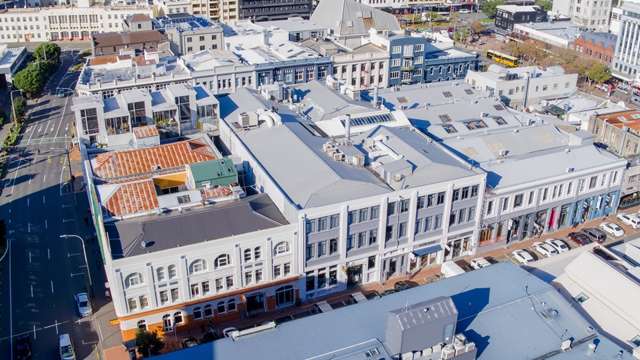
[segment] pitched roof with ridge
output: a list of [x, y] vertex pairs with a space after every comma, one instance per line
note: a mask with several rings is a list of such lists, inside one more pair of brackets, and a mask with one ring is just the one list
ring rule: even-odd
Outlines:
[[139, 177], [143, 178], [147, 175], [157, 170], [179, 168], [192, 163], [216, 159], [216, 155], [208, 145], [199, 140], [186, 140], [147, 148], [119, 151], [115, 151], [97, 155], [93, 161], [93, 170], [95, 175], [105, 180], [116, 180], [123, 177]]
[[311, 16], [310, 21], [334, 30], [335, 34], [339, 36], [348, 36], [367, 35], [370, 28], [374, 28], [377, 30], [400, 30], [400, 26], [395, 16], [386, 12], [352, 0], [321, 0]]

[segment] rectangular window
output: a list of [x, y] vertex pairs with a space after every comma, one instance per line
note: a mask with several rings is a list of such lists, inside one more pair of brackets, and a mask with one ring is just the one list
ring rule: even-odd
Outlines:
[[409, 199], [405, 199], [400, 201], [400, 213], [404, 213], [408, 211], [409, 209], [410, 200]]
[[171, 301], [173, 302], [177, 302], [175, 301], [179, 300], [179, 295], [178, 288], [172, 288], [170, 291], [171, 297]]
[[331, 215], [330, 220], [330, 229], [333, 229], [338, 227], [339, 225], [339, 215], [337, 214], [333, 214], [335, 215]]
[[281, 269], [280, 265], [277, 265], [273, 267], [273, 276], [275, 280], [281, 276]]
[[445, 194], [445, 192], [441, 192], [437, 194], [437, 205], [439, 205], [444, 204]]
[[543, 190], [542, 201], [546, 201], [548, 196], [548, 188], [544, 188]]
[[407, 224], [406, 222], [402, 222], [398, 224], [398, 239], [406, 237], [407, 233]]
[[469, 208], [468, 213], [467, 221], [470, 222], [474, 221], [475, 213], [475, 206], [473, 206]]
[[215, 284], [216, 292], [219, 292], [223, 290], [224, 289], [223, 284], [223, 280], [222, 278], [219, 278], [215, 279]]
[[327, 244], [326, 241], [321, 241], [317, 243], [317, 256], [320, 257], [326, 255], [326, 248]]
[[364, 208], [359, 211], [359, 222], [363, 222], [368, 221], [369, 210], [368, 208]]
[[307, 261], [313, 258], [313, 245], [311, 244], [307, 244], [306, 247], [306, 259]]
[[128, 298], [127, 301], [130, 313], [131, 312], [137, 310], [137, 303], [135, 298]]
[[323, 270], [323, 272], [319, 272], [317, 276], [317, 285], [318, 289], [321, 289], [327, 286], [327, 282], [326, 275]]
[[389, 202], [387, 209], [387, 215], [390, 216], [395, 214], [395, 207], [396, 203], [394, 202], [390, 203]]
[[159, 296], [161, 305], [167, 304], [169, 300], [168, 295], [168, 291], [166, 290], [164, 290], [159, 292]]
[[478, 194], [479, 186], [477, 185], [475, 185], [471, 187], [471, 196], [472, 198], [477, 196]]
[[283, 264], [283, 272], [285, 276], [290, 274], [291, 270], [291, 268], [290, 263], [287, 263]]
[[226, 288], [229, 289], [233, 288], [234, 284], [233, 276], [231, 275], [226, 277]]
[[466, 218], [465, 216], [466, 212], [466, 209], [462, 208], [464, 209], [459, 209], [458, 214], [458, 224], [460, 224], [464, 222]]
[[419, 196], [417, 199], [417, 208], [419, 209], [423, 209], [425, 207], [425, 203], [426, 197], [424, 196]]
[[452, 201], [458, 201], [459, 199], [460, 192], [459, 189], [455, 189], [454, 191], [453, 189], [452, 197]]
[[417, 234], [421, 232], [422, 230], [422, 220], [424, 219], [418, 219], [415, 221], [414, 234]]
[[589, 188], [590, 190], [596, 187], [597, 181], [597, 176], [592, 176], [589, 181]]
[[524, 195], [522, 194], [517, 194], [514, 198], [514, 203], [513, 207], [516, 208], [518, 208], [522, 206], [523, 205], [523, 201]]
[[333, 265], [335, 266], [331, 266], [329, 272], [329, 285], [332, 286], [337, 284], [337, 266]]
[[253, 281], [253, 273], [249, 271], [247, 272], [245, 272], [244, 277], [245, 282], [245, 286], [251, 284]]
[[373, 206], [375, 207], [371, 207], [371, 219], [378, 219], [379, 215], [379, 206]]
[[429, 194], [427, 197], [427, 202], [426, 206], [428, 207], [432, 207], [434, 205], [435, 195], [436, 194]]
[[140, 297], [139, 295], [139, 300], [140, 308], [143, 309], [147, 308], [149, 305], [148, 299], [147, 296], [143, 295], [141, 295]]
[[199, 284], [191, 284], [190, 289], [192, 298], [200, 295], [200, 289]]
[[337, 245], [338, 247], [338, 243], [336, 238], [334, 238], [329, 240], [329, 253], [330, 255], [335, 254], [338, 250]]
[[393, 236], [393, 225], [388, 225], [386, 226], [385, 235], [385, 242], [392, 240]]
[[257, 283], [261, 282], [263, 278], [262, 277], [263, 273], [261, 269], [257, 269], [256, 271], [255, 269], [255, 279], [256, 283]]
[[348, 224], [353, 224], [358, 223], [358, 212], [356, 211], [349, 211], [348, 216]]
[[509, 199], [505, 197], [501, 199], [502, 203], [501, 209], [502, 211], [506, 211], [508, 208], [508, 201]]
[[81, 118], [83, 129], [85, 135], [95, 134], [99, 132], [99, 129], [96, 109], [92, 108], [93, 109], [84, 109], [80, 111]]
[[371, 245], [375, 244], [377, 241], [377, 230], [370, 230], [369, 233], [368, 244]]
[[534, 191], [530, 191], [528, 197], [528, 205], [532, 205], [534, 198]]
[[434, 230], [438, 230], [441, 228], [442, 224], [441, 214], [440, 216], [439, 214], [434, 216], [433, 229]]
[[327, 218], [325, 217], [323, 217], [318, 219], [318, 232], [327, 230]]
[[469, 196], [469, 187], [463, 187], [461, 193], [461, 200], [464, 200], [468, 198]]
[[351, 250], [353, 247], [353, 235], [348, 235], [347, 238], [347, 250]]

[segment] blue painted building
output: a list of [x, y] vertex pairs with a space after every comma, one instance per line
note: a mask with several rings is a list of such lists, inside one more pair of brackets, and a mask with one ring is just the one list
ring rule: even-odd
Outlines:
[[426, 83], [460, 79], [464, 79], [468, 70], [477, 70], [479, 63], [479, 55], [467, 52], [445, 45], [437, 44], [426, 37], [405, 35], [392, 35], [387, 38], [390, 61], [388, 69], [389, 86], [394, 86], [406, 84]]

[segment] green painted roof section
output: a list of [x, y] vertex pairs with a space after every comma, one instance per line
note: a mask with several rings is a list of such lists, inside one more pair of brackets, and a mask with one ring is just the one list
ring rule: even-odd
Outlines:
[[197, 186], [201, 185], [204, 182], [211, 182], [211, 185], [225, 186], [237, 182], [237, 172], [234, 164], [228, 157], [196, 163], [190, 164], [190, 169], [194, 180]]

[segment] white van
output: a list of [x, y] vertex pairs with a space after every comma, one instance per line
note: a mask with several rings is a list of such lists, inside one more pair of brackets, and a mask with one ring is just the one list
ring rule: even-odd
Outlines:
[[61, 334], [59, 337], [59, 352], [61, 360], [75, 360], [76, 358], [74, 349], [69, 334]]

